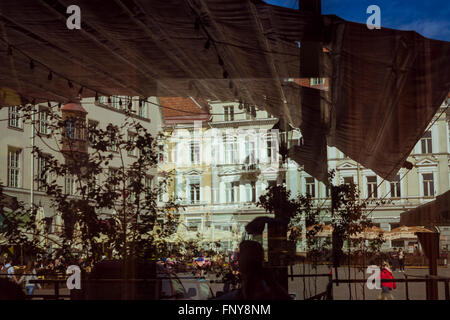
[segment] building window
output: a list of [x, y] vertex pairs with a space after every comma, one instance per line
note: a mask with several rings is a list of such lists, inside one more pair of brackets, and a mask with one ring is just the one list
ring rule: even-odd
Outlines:
[[107, 105], [108, 103], [108, 97], [106, 96], [100, 96], [99, 99], [99, 103], [102, 104]]
[[271, 134], [266, 136], [267, 155], [267, 159], [269, 163], [276, 163], [277, 161], [277, 155], [276, 151], [277, 145], [275, 139], [276, 136]]
[[130, 133], [129, 131], [128, 136], [128, 156], [136, 157], [136, 153], [135, 140], [136, 136], [134, 133]]
[[367, 181], [367, 192], [368, 198], [378, 198], [377, 187], [377, 177], [375, 176], [368, 176], [366, 177]]
[[234, 106], [225, 106], [224, 109], [224, 121], [234, 121]]
[[147, 102], [141, 100], [138, 108], [138, 115], [143, 118], [147, 118]]
[[325, 193], [325, 197], [328, 198], [329, 198], [331, 193], [330, 191], [330, 187], [329, 185], [325, 185], [324, 183]]
[[425, 132], [424, 136], [421, 139], [421, 150], [422, 154], [427, 154], [432, 153], [432, 137], [431, 130]]
[[256, 202], [256, 184], [253, 180], [253, 182], [251, 182], [251, 202]]
[[144, 187], [146, 195], [150, 195], [152, 190], [152, 183], [153, 177], [149, 176], [146, 176], [144, 179]]
[[48, 131], [49, 121], [49, 114], [48, 110], [40, 110], [39, 115], [39, 133], [45, 135], [47, 135], [49, 130]]
[[246, 119], [248, 120], [252, 120], [256, 119], [256, 114], [257, 116], [256, 110], [256, 106], [252, 105], [252, 107], [251, 105], [246, 113]]
[[37, 176], [37, 181], [38, 187], [37, 185], [38, 190], [43, 191], [45, 191], [45, 185], [48, 181], [48, 174], [46, 170], [47, 164], [48, 166], [48, 161], [47, 157], [43, 156], [39, 156], [38, 158], [38, 162], [37, 171], [38, 169]]
[[401, 196], [401, 188], [400, 179], [400, 175], [397, 175], [394, 180], [390, 183], [391, 193], [391, 197], [396, 198], [400, 198]]
[[160, 143], [159, 145], [158, 143], [158, 162], [159, 164], [163, 164], [165, 161], [165, 151], [164, 144]]
[[8, 148], [8, 185], [9, 187], [20, 188], [21, 186], [21, 158], [22, 150], [17, 148]]
[[191, 204], [198, 203], [200, 202], [200, 183], [196, 182], [198, 183], [193, 183], [189, 184], [189, 193], [190, 197], [189, 199]]
[[325, 84], [325, 78], [311, 78], [310, 81], [310, 85], [312, 86], [316, 85], [320, 85]]
[[352, 176], [348, 177], [345, 177], [343, 178], [344, 182], [344, 184], [349, 185], [350, 185], [354, 184], [354, 180]]
[[277, 181], [275, 180], [270, 180], [268, 181], [268, 185], [269, 189], [271, 187], [276, 187], [277, 185]]
[[74, 139], [74, 127], [73, 122], [69, 119], [67, 120], [66, 120], [65, 137], [69, 139]]
[[116, 139], [116, 131], [113, 125], [111, 124], [110, 123], [107, 127], [107, 132], [109, 140], [109, 147], [108, 145], [109, 151], [116, 152], [117, 152], [118, 149]]
[[190, 144], [190, 159], [191, 163], [197, 164], [200, 163], [200, 145], [198, 141], [191, 141]]
[[132, 103], [132, 97], [126, 96], [111, 96], [111, 106], [114, 108], [119, 110], [128, 109], [128, 106], [131, 101]]
[[256, 202], [256, 185], [254, 181], [252, 181], [252, 182], [246, 185], [246, 192], [247, 202], [252, 202], [252, 203]]
[[119, 172], [120, 171], [116, 168], [110, 168], [108, 169], [108, 173], [109, 187], [113, 190], [111, 191], [116, 191], [118, 183], [117, 181]]
[[74, 176], [70, 175], [67, 175], [65, 178], [65, 193], [68, 195], [74, 195], [76, 191], [76, 182]]
[[434, 180], [433, 173], [425, 173], [427, 174], [422, 174], [423, 180], [423, 195], [427, 197], [431, 197], [435, 195], [434, 186]]
[[235, 202], [234, 185], [235, 184], [230, 183], [226, 183], [226, 191], [225, 189], [226, 195], [226, 202], [229, 203], [233, 203]]
[[195, 232], [199, 232], [201, 229], [202, 223], [202, 219], [200, 218], [198, 218], [193, 219], [187, 219], [187, 230], [190, 231]]
[[308, 194], [312, 197], [314, 198], [315, 196], [315, 181], [313, 177], [307, 177], [305, 178], [306, 188], [306, 194]]
[[253, 138], [253, 137], [246, 136], [245, 141], [245, 152], [246, 158], [244, 162], [247, 164], [254, 164], [256, 163], [255, 150], [255, 142]]
[[267, 155], [268, 159], [271, 159], [272, 155], [272, 142], [273, 141], [269, 140], [267, 142]]
[[236, 181], [234, 183], [233, 181], [231, 185], [232, 189], [232, 193], [233, 197], [232, 202], [239, 202], [239, 199], [240, 183]]
[[20, 115], [20, 106], [10, 106], [8, 109], [8, 125], [11, 127], [22, 129], [22, 123]]
[[237, 146], [236, 137], [230, 135], [226, 135], [225, 138], [225, 158], [226, 164], [234, 164], [236, 159], [236, 151]]
[[164, 200], [164, 196], [166, 192], [166, 184], [164, 184], [164, 180], [162, 178], [158, 178], [157, 182], [158, 182], [159, 189], [158, 190], [158, 200], [159, 202], [163, 202]]
[[133, 101], [132, 96], [124, 96], [122, 99], [122, 109], [130, 111], [132, 111], [133, 107]]
[[95, 136], [94, 132], [96, 129], [98, 125], [98, 122], [93, 120], [88, 120], [88, 139], [90, 144], [94, 144], [95, 142]]

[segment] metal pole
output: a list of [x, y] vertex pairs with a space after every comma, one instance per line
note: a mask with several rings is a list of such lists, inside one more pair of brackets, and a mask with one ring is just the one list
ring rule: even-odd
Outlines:
[[449, 284], [449, 280], [447, 278], [445, 281], [445, 298], [446, 300], [450, 300]]
[[[33, 208], [34, 200], [34, 155], [35, 154], [31, 153], [31, 161], [30, 165], [31, 170], [30, 179], [30, 207]], [[31, 109], [32, 113], [31, 130], [31, 143], [32, 151], [34, 150], [35, 142], [35, 105], [33, 105]]]
[[409, 295], [408, 280], [408, 276], [405, 274], [404, 273], [405, 283], [406, 299], [407, 300], [409, 300]]

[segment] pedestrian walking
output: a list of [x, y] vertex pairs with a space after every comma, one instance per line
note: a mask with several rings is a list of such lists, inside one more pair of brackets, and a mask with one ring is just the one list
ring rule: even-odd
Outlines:
[[241, 287], [239, 289], [233, 290], [215, 299], [217, 300], [291, 300], [292, 298], [278, 283], [273, 277], [272, 272], [264, 267], [264, 250], [259, 242], [249, 240], [245, 240], [240, 244], [239, 265], [239, 271], [241, 283]]
[[390, 253], [389, 258], [389, 263], [392, 267], [392, 271], [396, 271], [397, 267], [397, 262], [398, 257], [397, 248], [393, 248], [393, 251]]
[[7, 275], [7, 279], [17, 284], [17, 279], [15, 275], [15, 270], [13, 264], [13, 260], [10, 256], [6, 259], [6, 263], [1, 270], [1, 273]]
[[[392, 290], [397, 288], [396, 283], [395, 281], [391, 282], [382, 282], [381, 285], [381, 292], [378, 299], [381, 300], [394, 300], [394, 297], [392, 293]], [[389, 263], [386, 261], [384, 261], [382, 267], [380, 275], [382, 281], [383, 280], [387, 280], [394, 279]]]
[[400, 272], [404, 272], [405, 257], [405, 253], [404, 253], [402, 248], [400, 248], [398, 252], [398, 260], [399, 264]]
[[[33, 295], [35, 289], [36, 283], [31, 282], [31, 280], [38, 280], [36, 268], [36, 263], [34, 263], [30, 260], [27, 265], [24, 275], [19, 279], [18, 284], [20, 284], [25, 281], [25, 288], [27, 295]], [[38, 288], [41, 289], [41, 284], [37, 283]]]

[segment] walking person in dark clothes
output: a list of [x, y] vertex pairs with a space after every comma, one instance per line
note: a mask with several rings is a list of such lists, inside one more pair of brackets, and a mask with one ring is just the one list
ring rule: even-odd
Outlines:
[[404, 272], [405, 256], [405, 255], [402, 248], [400, 248], [398, 252], [398, 260], [399, 264], [400, 272]]

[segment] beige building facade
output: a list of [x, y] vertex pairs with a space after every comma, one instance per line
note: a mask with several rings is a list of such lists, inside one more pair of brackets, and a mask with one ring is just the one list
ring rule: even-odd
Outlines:
[[[207, 129], [202, 123], [202, 133], [208, 138], [201, 140], [200, 145], [192, 144], [193, 135], [185, 135], [185, 141], [173, 149], [168, 149], [169, 154], [185, 155], [194, 159], [197, 148], [202, 155], [194, 165], [189, 161], [170, 164], [176, 171], [176, 188], [170, 191], [185, 209], [183, 212], [188, 230], [210, 233], [210, 228], [217, 230], [225, 229], [233, 232], [234, 238], [223, 241], [223, 248], [230, 250], [237, 246], [245, 226], [252, 219], [266, 213], [256, 205], [260, 195], [264, 194], [268, 186], [276, 183], [280, 173], [284, 175], [287, 188], [291, 191], [292, 196], [309, 193], [319, 206], [331, 206], [331, 200], [324, 184], [306, 173], [301, 166], [290, 159], [280, 167], [277, 136], [269, 131], [279, 121], [263, 111], [251, 108], [246, 110], [237, 102], [208, 101], [210, 116]], [[358, 187], [361, 201], [367, 204], [367, 211], [375, 224], [385, 231], [390, 231], [399, 226], [401, 213], [433, 200], [437, 196], [449, 190], [450, 169], [450, 138], [448, 113], [442, 113], [446, 106], [446, 101], [437, 113], [423, 137], [416, 145], [407, 160], [413, 164], [412, 170], [402, 168], [394, 181], [385, 181], [371, 170], [363, 167], [346, 156], [336, 148], [328, 147], [328, 167], [336, 171], [334, 184], [353, 182]], [[437, 228], [441, 235], [441, 246], [447, 246], [450, 242], [450, 227], [441, 226]], [[402, 240], [386, 241], [383, 248], [408, 247], [409, 242]], [[198, 199], [192, 199], [192, 182], [200, 195]], [[301, 134], [297, 131], [292, 134], [292, 143], [300, 138]], [[190, 129], [195, 130], [193, 121]], [[211, 140], [211, 135], [217, 138]]]
[[[28, 121], [24, 121], [22, 112], [18, 106], [7, 107], [0, 109], [0, 165], [0, 180], [3, 185], [5, 193], [16, 198], [28, 207], [32, 203], [44, 209], [45, 216], [51, 220], [55, 218], [56, 213], [48, 197], [37, 180], [45, 164], [45, 160], [31, 154], [33, 144], [43, 152], [55, 156], [58, 160], [63, 161], [63, 157], [60, 151], [61, 144], [55, 137], [50, 135], [50, 129], [48, 125], [50, 121], [50, 110], [57, 113], [61, 114], [57, 103], [53, 103], [36, 104], [33, 125]], [[146, 128], [151, 134], [156, 136], [161, 130], [161, 118], [160, 109], [156, 104], [156, 98], [148, 98], [147, 102], [139, 102], [139, 97], [123, 97], [115, 96], [111, 97], [99, 97], [98, 102], [93, 98], [82, 99], [81, 104], [87, 112], [86, 119], [86, 126], [96, 125], [104, 130], [110, 124], [121, 126], [125, 120], [126, 116], [124, 110], [131, 104], [133, 112], [132, 118]], [[76, 195], [76, 188], [75, 181], [69, 177], [59, 182], [67, 194]], [[109, 169], [121, 166], [118, 153], [105, 170], [105, 175]], [[125, 164], [133, 162], [133, 153], [125, 153], [124, 158]], [[154, 177], [157, 171], [155, 167], [154, 172], [149, 172], [149, 178]], [[134, 133], [124, 132], [129, 137]]]

